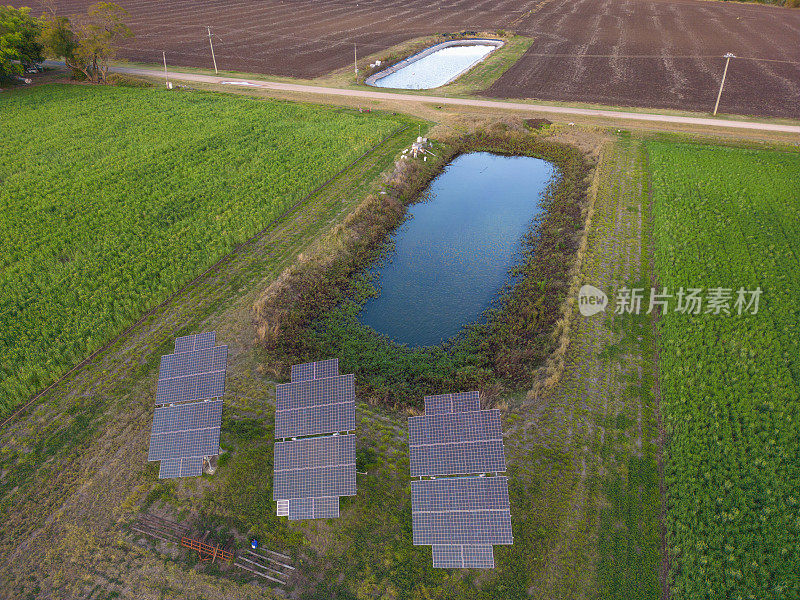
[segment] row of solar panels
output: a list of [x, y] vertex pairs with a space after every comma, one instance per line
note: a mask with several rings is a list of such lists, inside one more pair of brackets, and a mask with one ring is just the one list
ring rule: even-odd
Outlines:
[[294, 365], [291, 370], [291, 382], [277, 385], [276, 394], [275, 439], [274, 456], [273, 498], [278, 502], [278, 516], [286, 516], [291, 520], [339, 517], [339, 497], [356, 495], [355, 436], [347, 433], [355, 429], [355, 401], [354, 378], [352, 374], [340, 375], [338, 358], [323, 361]]
[[[433, 566], [447, 568], [466, 567], [489, 568], [494, 566], [492, 545], [512, 543], [507, 478], [495, 475], [506, 470], [499, 410], [481, 410], [478, 391], [425, 397], [425, 415], [409, 419], [410, 476], [431, 478], [411, 482], [413, 538], [415, 545], [432, 545]], [[278, 514], [293, 520], [338, 517], [340, 497], [356, 494], [355, 436], [349, 433], [355, 429], [355, 400], [353, 375], [339, 375], [338, 358], [292, 366], [292, 382], [277, 386], [273, 495], [278, 504]], [[160, 477], [182, 477], [202, 474], [203, 458], [218, 455], [222, 405], [222, 400], [207, 401], [224, 395], [227, 346], [214, 347], [215, 334], [207, 333], [176, 339], [175, 353], [162, 357], [156, 404], [169, 404], [155, 409], [149, 459], [161, 461]]]
[[506, 471], [500, 415], [498, 410], [481, 410], [478, 391], [425, 397], [425, 415], [409, 418], [410, 475], [421, 479], [411, 482], [413, 544], [432, 546], [433, 567], [441, 568], [494, 568], [493, 545], [513, 543], [507, 477], [496, 475]]
[[227, 360], [227, 346], [215, 346], [216, 338], [214, 331], [176, 338], [174, 353], [161, 357], [153, 423], [148, 457], [148, 461], [160, 461], [159, 478], [172, 478], [202, 475], [204, 459], [218, 455], [223, 401]]

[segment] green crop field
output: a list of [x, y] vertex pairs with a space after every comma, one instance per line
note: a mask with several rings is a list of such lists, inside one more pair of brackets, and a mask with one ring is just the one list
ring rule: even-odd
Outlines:
[[[730, 315], [709, 313], [689, 314], [670, 311], [659, 320], [663, 418], [666, 430], [667, 539], [672, 567], [672, 598], [797, 598], [800, 594], [797, 574], [800, 567], [800, 413], [800, 357], [798, 341], [800, 330], [800, 155], [757, 150], [655, 142], [648, 145], [652, 175], [656, 275], [671, 294], [681, 288], [731, 288]], [[739, 288], [762, 291], [757, 314], [750, 308], [740, 316], [736, 301]]]
[[187, 91], [172, 92], [118, 87], [44, 86], [0, 98], [0, 207], [0, 416], [78, 362], [233, 249], [272, 222], [316, 187], [392, 132], [410, 122], [400, 117]]

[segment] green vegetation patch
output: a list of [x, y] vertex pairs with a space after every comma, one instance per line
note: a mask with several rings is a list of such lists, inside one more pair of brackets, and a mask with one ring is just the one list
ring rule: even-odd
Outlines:
[[[798, 412], [800, 365], [800, 261], [796, 252], [800, 236], [800, 154], [724, 147], [649, 142], [654, 210], [655, 265], [660, 284], [673, 293], [682, 288], [732, 288], [731, 315], [710, 313], [684, 314], [670, 311], [659, 319], [662, 407], [666, 435], [665, 478], [668, 492], [666, 521], [671, 568], [671, 587], [674, 598], [787, 598], [800, 596], [800, 507], [798, 495], [800, 443]], [[758, 312], [746, 311], [740, 316], [735, 306], [737, 289], [762, 290]]]
[[0, 416], [59, 376], [243, 242], [273, 222], [306, 195], [407, 121], [400, 117], [205, 93], [112, 87], [97, 88], [52, 85], [4, 96], [0, 103], [0, 128], [4, 133], [0, 154], [0, 226], [3, 232], [0, 249]]

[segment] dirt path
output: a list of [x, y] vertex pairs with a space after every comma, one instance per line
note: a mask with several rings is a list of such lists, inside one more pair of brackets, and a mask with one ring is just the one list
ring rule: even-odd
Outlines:
[[578, 315], [562, 381], [550, 396], [531, 401], [520, 409], [521, 430], [508, 441], [516, 463], [534, 462], [555, 476], [541, 485], [542, 528], [550, 533], [539, 575], [533, 586], [536, 598], [625, 598], [629, 600], [659, 597], [659, 492], [655, 456], [657, 430], [651, 388], [653, 366], [648, 319], [638, 321], [613, 314], [613, 293], [649, 274], [648, 254], [642, 250], [647, 218], [647, 182], [640, 145], [627, 139], [607, 143], [601, 160], [594, 221], [582, 272], [583, 281], [605, 291], [610, 298], [609, 312], [587, 317]]

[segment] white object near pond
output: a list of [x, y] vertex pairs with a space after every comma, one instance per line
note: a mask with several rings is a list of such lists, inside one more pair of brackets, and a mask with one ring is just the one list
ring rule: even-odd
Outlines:
[[379, 87], [405, 89], [427, 89], [439, 87], [451, 82], [505, 43], [499, 40], [452, 40], [435, 45], [367, 78], [365, 84]]

